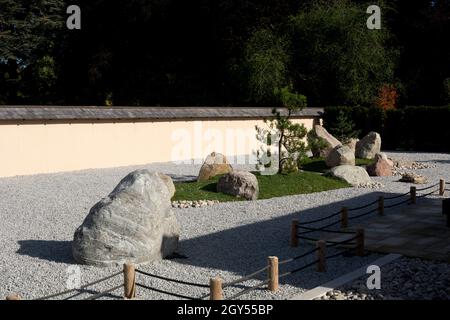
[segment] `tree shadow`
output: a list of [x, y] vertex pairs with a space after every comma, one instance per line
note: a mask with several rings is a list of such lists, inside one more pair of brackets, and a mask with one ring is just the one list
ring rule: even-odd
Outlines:
[[[198, 267], [226, 271], [241, 276], [249, 274], [267, 265], [267, 256], [277, 256], [280, 261], [297, 256], [315, 248], [315, 243], [299, 239], [299, 247], [293, 248], [289, 245], [291, 223], [292, 219], [298, 219], [301, 223], [316, 219], [319, 212], [323, 216], [339, 212], [342, 207], [346, 206], [353, 208], [365, 205], [378, 199], [379, 195], [392, 196], [400, 195], [396, 193], [372, 192], [371, 193], [345, 200], [312, 208], [263, 221], [252, 222], [224, 230], [189, 239], [181, 240], [179, 244], [178, 252], [189, 258], [185, 259], [175, 259], [177, 263], [190, 265]], [[280, 272], [285, 272], [314, 261], [316, 256], [314, 254], [280, 267]], [[351, 229], [361, 226], [363, 219], [377, 217], [377, 211], [365, 217], [353, 219], [348, 223]], [[377, 208], [376, 203], [370, 207], [348, 213], [350, 218]], [[328, 220], [307, 226], [320, 227], [340, 219], [340, 214]], [[306, 236], [320, 239], [322, 233], [311, 233]], [[395, 214], [396, 208], [384, 210], [386, 215]], [[404, 198], [386, 201], [386, 205], [397, 203]], [[301, 277], [295, 277], [291, 280], [297, 284], [302, 281]], [[257, 277], [263, 280], [267, 277], [264, 273]], [[326, 228], [339, 230], [339, 223], [335, 227]], [[333, 263], [340, 263], [337, 258]], [[351, 271], [344, 268], [344, 273]], [[330, 248], [330, 254], [334, 250]]]

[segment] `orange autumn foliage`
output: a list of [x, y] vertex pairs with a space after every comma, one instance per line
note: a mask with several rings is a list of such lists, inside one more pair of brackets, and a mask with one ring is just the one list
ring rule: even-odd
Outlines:
[[394, 85], [389, 84], [385, 84], [380, 88], [378, 92], [378, 96], [376, 100], [376, 105], [380, 108], [384, 110], [392, 109], [396, 108], [397, 104], [398, 95], [397, 90]]

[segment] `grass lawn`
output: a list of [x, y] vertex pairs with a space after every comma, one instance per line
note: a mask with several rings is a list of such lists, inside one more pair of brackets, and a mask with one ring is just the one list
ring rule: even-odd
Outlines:
[[[331, 169], [326, 166], [325, 161], [323, 158], [308, 158], [303, 161], [302, 165], [302, 169], [306, 171], [310, 171], [323, 173], [328, 170]], [[359, 158], [355, 159], [355, 164], [358, 166], [373, 164], [374, 160], [368, 159], [357, 159]]]
[[[262, 175], [255, 173], [258, 179], [260, 192], [259, 199], [265, 199], [289, 195], [301, 194], [317, 192], [341, 188], [350, 187], [350, 185], [344, 181], [333, 178], [323, 176], [316, 172], [300, 171], [292, 174]], [[176, 192], [172, 200], [206, 200], [235, 201], [243, 200], [232, 196], [216, 192], [216, 187], [219, 177], [216, 177], [206, 182], [183, 182], [175, 183]]]

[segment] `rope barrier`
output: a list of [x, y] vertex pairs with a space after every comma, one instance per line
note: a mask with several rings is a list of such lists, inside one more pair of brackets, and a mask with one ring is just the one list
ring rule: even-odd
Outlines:
[[432, 185], [424, 188], [416, 189], [416, 191], [422, 191], [430, 189], [439, 185], [439, 183]]
[[268, 283], [269, 281], [270, 280], [266, 280], [256, 285], [246, 289], [230, 297], [229, 300], [232, 300], [237, 298], [245, 294], [262, 286]]
[[181, 284], [193, 286], [204, 288], [209, 288], [209, 285], [202, 284], [190, 282], [174, 279], [156, 275], [148, 273], [138, 269], [135, 269], [136, 272], [147, 276], [156, 278], [167, 281]]
[[281, 278], [295, 273], [303, 270], [315, 264], [320, 260], [318, 259], [314, 260], [314, 261], [303, 266], [290, 271], [279, 275], [279, 278]]
[[[358, 236], [356, 236], [349, 239], [341, 241], [336, 242], [336, 241], [329, 240], [325, 240], [327, 244], [327, 247], [332, 247], [341, 244], [345, 244], [354, 240], [358, 238]], [[306, 240], [314, 241], [315, 242], [320, 240], [322, 239], [318, 239], [301, 236], [298, 236], [298, 238]], [[328, 245], [329, 244], [331, 245]]]
[[309, 251], [301, 255], [291, 258], [284, 260], [278, 263], [280, 265], [284, 264], [297, 260], [315, 252], [319, 250], [319, 249], [317, 246], [316, 248]]
[[149, 290], [165, 294], [173, 296], [180, 298], [191, 300], [198, 300], [198, 298], [194, 298], [192, 297], [174, 293], [159, 289], [151, 287], [145, 285], [140, 283], [136, 283], [136, 286]]
[[374, 204], [377, 204], [378, 203], [378, 199], [374, 201], [362, 206], [354, 208], [348, 208], [349, 213], [350, 211], [354, 211], [362, 209], [369, 207]]
[[410, 194], [409, 190], [407, 193], [406, 191], [406, 193], [395, 196], [388, 197], [384, 197], [384, 200], [390, 200], [399, 198]]
[[[355, 244], [350, 242], [360, 237], [357, 235], [353, 237], [346, 240], [335, 242], [337, 241], [326, 241], [327, 243], [327, 247], [334, 247], [341, 244]], [[328, 244], [329, 243], [331, 244]]]
[[433, 190], [433, 191], [426, 194], [416, 196], [416, 198], [421, 198], [432, 194], [440, 190]]
[[391, 205], [386, 206], [383, 208], [387, 209], [400, 205], [401, 205], [410, 201], [410, 199], [406, 199], [404, 200], [399, 202]]
[[71, 289], [60, 292], [42, 297], [40, 298], [32, 299], [35, 300], [44, 300], [48, 299], [67, 294], [73, 292], [77, 291], [82, 290], [88, 287], [99, 283], [112, 278], [120, 274], [122, 274], [122, 270], [111, 275], [92, 282], [84, 285], [78, 288]]
[[335, 213], [334, 213], [328, 216], [314, 220], [305, 222], [299, 223], [299, 225], [304, 225], [311, 224], [317, 222], [323, 221], [335, 216], [339, 215], [342, 212], [340, 211]]
[[305, 234], [310, 233], [316, 231], [322, 231], [322, 230], [335, 225], [341, 222], [341, 219], [338, 220], [334, 222], [319, 228], [310, 228], [299, 225], [297, 225], [297, 228], [308, 229], [313, 230], [311, 231], [306, 231], [299, 234]]
[[349, 252], [348, 248], [347, 250], [342, 250], [342, 251], [332, 255], [328, 256], [326, 256], [326, 258], [327, 260], [335, 258], [344, 254], [347, 252]]
[[356, 216], [350, 217], [348, 217], [348, 220], [352, 220], [358, 218], [359, 218], [372, 213], [377, 211], [378, 209], [379, 208], [375, 208], [367, 212], [360, 214]]
[[265, 266], [265, 267], [258, 270], [254, 272], [253, 273], [235, 280], [228, 283], [223, 284], [222, 288], [224, 288], [232, 286], [238, 283], [239, 283], [247, 281], [251, 279], [255, 276], [267, 270], [269, 266]]
[[83, 300], [95, 300], [108, 294], [124, 286], [123, 285], [123, 284], [117, 286], [107, 290], [94, 295]]
[[[321, 231], [330, 233], [347, 234], [354, 234], [354, 232], [346, 231], [335, 230], [323, 229], [327, 227], [317, 228], [318, 229], [314, 228], [306, 227], [302, 226], [298, 226], [299, 228], [309, 230], [309, 231], [299, 233], [301, 234], [305, 234], [317, 231]], [[340, 222], [341, 222], [341, 220], [337, 221]]]

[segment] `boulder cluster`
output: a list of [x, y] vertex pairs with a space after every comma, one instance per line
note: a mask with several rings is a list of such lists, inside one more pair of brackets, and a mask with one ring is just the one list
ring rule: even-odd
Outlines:
[[[401, 176], [400, 182], [404, 182], [418, 184], [428, 183], [425, 177], [409, 171], [435, 167], [435, 164], [431, 164], [412, 161], [401, 159], [389, 159], [386, 154], [381, 152], [381, 138], [379, 134], [375, 132], [370, 132], [360, 140], [356, 139], [351, 139], [345, 143], [342, 143], [330, 134], [326, 129], [319, 125], [313, 127], [315, 137], [320, 137], [325, 143], [326, 147], [321, 150], [313, 150], [313, 155], [319, 155], [325, 158], [325, 163], [330, 169], [327, 174], [344, 180], [356, 187], [369, 188], [377, 188], [383, 185], [380, 183], [371, 181], [370, 176], [380, 177], [393, 176]], [[374, 160], [371, 164], [364, 166], [355, 166], [355, 158]]]
[[[392, 162], [388, 159], [386, 155], [381, 153], [381, 138], [379, 134], [375, 132], [371, 132], [362, 139], [349, 139], [346, 143], [342, 143], [334, 137], [323, 127], [319, 125], [315, 125], [313, 129], [313, 135], [325, 142], [325, 147], [320, 150], [312, 150], [313, 156], [320, 156], [324, 158], [326, 164], [330, 169], [327, 174], [344, 180], [354, 186], [361, 187], [377, 187], [380, 185], [374, 183], [369, 176], [392, 176]], [[376, 161], [366, 168], [360, 166], [356, 166], [355, 158], [368, 159], [373, 159]]]
[[205, 160], [199, 172], [197, 180], [201, 182], [207, 181], [215, 176], [222, 175], [217, 184], [217, 192], [228, 194], [239, 198], [243, 198], [247, 200], [257, 200], [259, 193], [259, 186], [258, 181], [255, 175], [247, 171], [238, 170], [234, 170], [228, 162], [226, 157], [223, 154], [212, 152]]

